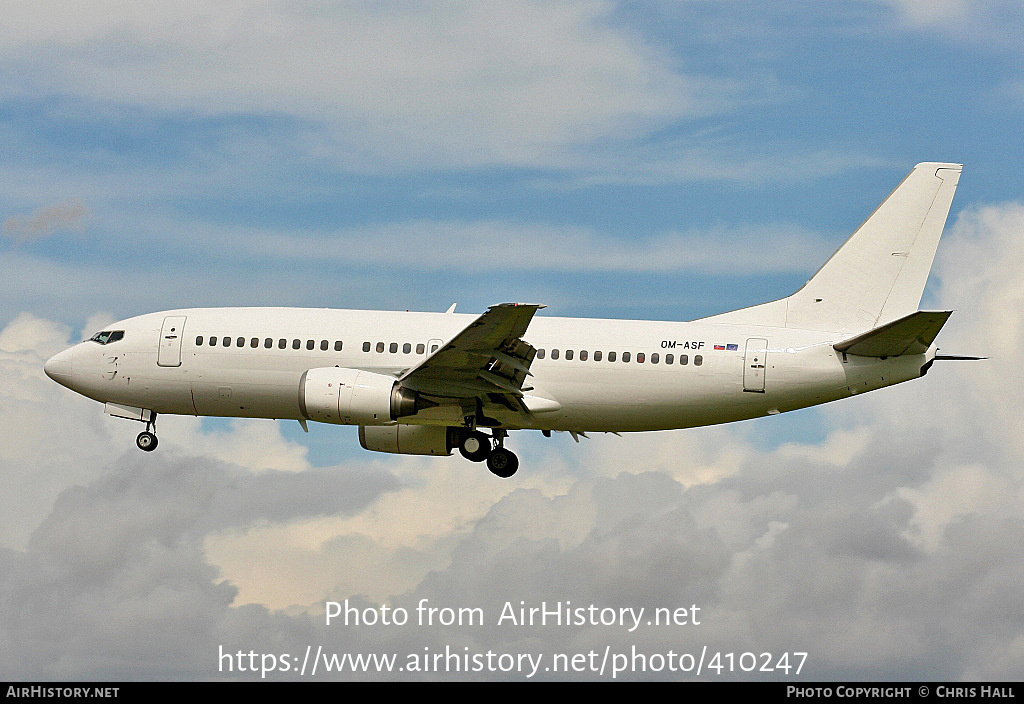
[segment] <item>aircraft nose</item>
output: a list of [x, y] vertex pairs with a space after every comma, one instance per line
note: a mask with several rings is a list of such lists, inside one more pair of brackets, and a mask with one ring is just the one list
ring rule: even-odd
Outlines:
[[69, 348], [55, 355], [46, 361], [44, 365], [44, 371], [48, 377], [57, 382], [66, 385], [71, 376], [72, 372], [73, 348]]

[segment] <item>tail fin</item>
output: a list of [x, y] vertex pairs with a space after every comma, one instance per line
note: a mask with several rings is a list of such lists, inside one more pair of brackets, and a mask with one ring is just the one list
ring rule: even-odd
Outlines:
[[919, 164], [805, 285], [789, 298], [713, 317], [714, 322], [772, 325], [835, 332], [860, 332], [901, 318], [917, 311], [962, 168], [960, 164], [927, 162]]

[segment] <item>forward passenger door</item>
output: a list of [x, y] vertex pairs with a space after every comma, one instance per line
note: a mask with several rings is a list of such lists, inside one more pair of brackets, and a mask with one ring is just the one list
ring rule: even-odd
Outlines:
[[166, 367], [176, 367], [181, 365], [181, 349], [184, 325], [186, 320], [186, 316], [165, 316], [161, 330], [157, 364]]

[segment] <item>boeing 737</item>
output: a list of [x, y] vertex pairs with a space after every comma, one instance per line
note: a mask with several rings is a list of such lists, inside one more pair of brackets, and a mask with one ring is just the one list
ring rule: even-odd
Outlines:
[[454, 449], [503, 478], [514, 474], [520, 462], [504, 444], [510, 430], [566, 431], [577, 438], [588, 432], [628, 432], [686, 428], [737, 421], [817, 405], [923, 376], [935, 360], [962, 358], [938, 355], [934, 339], [952, 312], [917, 310], [962, 169], [958, 163], [921, 163], [910, 174], [800, 290], [786, 298], [688, 322], [559, 318], [535, 315], [542, 305], [506, 303], [492, 306], [480, 316], [446, 313], [282, 308], [200, 308], [163, 311], [122, 320], [47, 360], [44, 372], [55, 381], [102, 404], [107, 414], [146, 423], [136, 445], [147, 452], [157, 448], [156, 421], [159, 414], [286, 419], [358, 426], [361, 447], [377, 452], [449, 456]]

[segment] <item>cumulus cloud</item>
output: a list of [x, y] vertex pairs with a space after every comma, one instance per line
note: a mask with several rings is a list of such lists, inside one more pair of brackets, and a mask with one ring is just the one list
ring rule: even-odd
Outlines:
[[[23, 547], [30, 533], [49, 512], [55, 496], [71, 482], [87, 480], [95, 467], [103, 465], [106, 453], [102, 428], [86, 416], [90, 403], [84, 399], [63, 395], [42, 372], [43, 361], [67, 345], [68, 331], [65, 326], [22, 313], [0, 331], [0, 370], [4, 379], [0, 418], [4, 432], [0, 434], [0, 457], [6, 489], [0, 497], [0, 544], [7, 547]], [[56, 441], [50, 430], [57, 430]]]
[[[50, 434], [28, 427], [4, 444], [4, 476], [40, 465], [61, 484], [25, 542], [0, 550], [0, 674], [46, 678], [219, 677], [217, 649], [302, 654], [308, 644], [332, 652], [481, 652], [584, 653], [610, 646], [613, 652], [737, 652], [808, 652], [804, 675], [816, 679], [1020, 679], [1021, 674], [1019, 586], [1024, 576], [1024, 490], [1019, 471], [1024, 455], [1015, 409], [1022, 381], [1015, 368], [1024, 315], [1014, 263], [1024, 257], [1024, 211], [1018, 203], [968, 209], [951, 228], [937, 264], [937, 303], [958, 309], [940, 344], [993, 355], [987, 362], [938, 364], [922, 379], [826, 406], [826, 438], [759, 448], [742, 425], [592, 440], [567, 452], [556, 441], [529, 447], [521, 477], [499, 483], [459, 459], [380, 458], [328, 469], [310, 468], [294, 450], [286, 470], [230, 463], [202, 445], [203, 431], [184, 423], [173, 429], [192, 444], [189, 450], [167, 439], [155, 456], [124, 450], [124, 433], [108, 438], [95, 404], [66, 405], [65, 422], [87, 451], [61, 456]], [[50, 393], [34, 367], [67, 333], [52, 323], [25, 316], [0, 333], [6, 370], [17, 383], [4, 387], [3, 409], [44, 418], [50, 407], [74, 400], [58, 387]], [[495, 623], [506, 601], [640, 608], [701, 606], [699, 626], [621, 628], [605, 626], [521, 627]], [[481, 608], [488, 620], [472, 627], [323, 626], [326, 598], [414, 610], [422, 598], [436, 606]], [[676, 677], [647, 672], [632, 677]]]
[[283, 608], [293, 604], [310, 604], [329, 595], [344, 597], [358, 594], [380, 603], [415, 587], [430, 571], [446, 568], [459, 538], [466, 536], [495, 503], [524, 483], [553, 492], [564, 491], [569, 483], [563, 475], [540, 474], [509, 483], [485, 481], [479, 465], [468, 465], [459, 456], [446, 460], [396, 457], [374, 463], [387, 466], [398, 478], [400, 487], [381, 496], [363, 511], [350, 516], [326, 516], [291, 522], [288, 526], [270, 525], [223, 531], [209, 535], [205, 544], [208, 556], [230, 576], [251, 575], [248, 566], [255, 554], [264, 565], [263, 575], [274, 574], [274, 580], [239, 578], [239, 602]]

